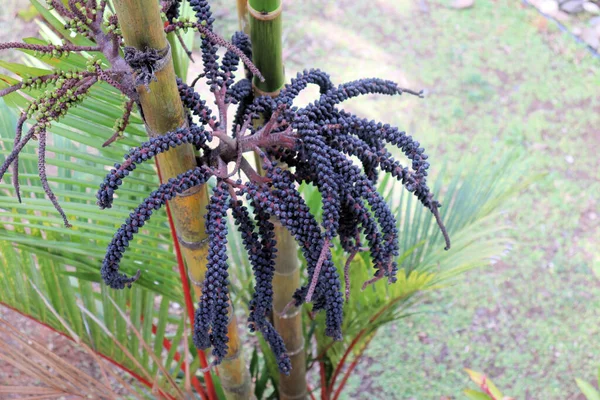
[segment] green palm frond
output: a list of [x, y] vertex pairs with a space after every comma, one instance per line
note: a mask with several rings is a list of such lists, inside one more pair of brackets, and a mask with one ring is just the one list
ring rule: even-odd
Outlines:
[[[101, 282], [100, 269], [107, 245], [115, 232], [128, 215], [159, 183], [153, 165], [140, 166], [124, 186], [111, 210], [99, 210], [95, 196], [99, 184], [115, 162], [120, 161], [130, 147], [138, 145], [147, 137], [140, 115], [134, 113], [123, 138], [106, 148], [101, 145], [114, 134], [113, 124], [122, 114], [123, 97], [117, 90], [102, 82], [92, 88], [91, 95], [59, 122], [51, 125], [47, 159], [50, 184], [74, 226], [67, 230], [51, 204], [46, 198], [37, 173], [37, 159], [34, 142], [26, 147], [20, 155], [20, 176], [23, 202], [19, 203], [15, 197], [8, 172], [0, 189], [0, 302], [72, 337], [60, 319], [93, 350], [122, 365], [152, 383], [158, 375], [158, 387], [169, 388], [168, 379], [175, 379], [182, 386], [182, 362], [183, 312], [177, 304], [184, 304], [181, 282], [173, 252], [171, 232], [164, 211], [156, 212], [148, 228], [141, 231], [121, 265], [123, 272], [132, 274], [141, 269], [141, 278], [130, 290], [116, 291], [108, 288]], [[67, 58], [57, 59], [24, 51], [24, 64], [0, 62], [0, 68], [22, 78], [40, 76], [54, 70], [85, 70], [90, 54], [72, 54]], [[15, 92], [0, 99], [0, 163], [9, 154], [13, 144], [17, 110], [23, 109], [28, 103], [28, 95], [37, 96], [40, 91], [30, 90], [26, 94]], [[87, 38], [72, 35], [64, 30], [64, 22], [36, 0], [30, 0], [46, 21], [38, 22], [42, 39], [25, 39], [29, 43], [60, 43], [62, 38], [79, 45], [89, 45]], [[12, 76], [0, 75], [0, 90], [17, 82]], [[118, 309], [126, 311], [134, 329], [130, 329]], [[197, 353], [193, 352], [188, 361], [198, 366]], [[179, 59], [178, 63], [182, 71], [187, 68], [187, 59]], [[173, 344], [169, 352], [164, 349], [165, 338]], [[163, 368], [169, 371], [170, 378], [156, 372]], [[132, 357], [127, 356], [115, 343], [125, 348]], [[48, 303], [59, 317], [49, 310]], [[151, 353], [158, 357], [159, 365]]]
[[[326, 348], [326, 358], [335, 366], [354, 339], [360, 336], [359, 340], [353, 344], [355, 353], [363, 352], [365, 344], [381, 326], [419, 311], [417, 304], [426, 292], [451, 284], [463, 273], [473, 268], [489, 264], [491, 259], [499, 256], [507, 249], [508, 241], [506, 233], [508, 225], [502, 218], [501, 213], [506, 200], [536, 177], [527, 176], [526, 164], [515, 155], [505, 156], [494, 162], [495, 155], [490, 155], [485, 169], [480, 168], [481, 159], [466, 162], [462, 170], [449, 181], [442, 174], [438, 175], [434, 187], [434, 193], [443, 193], [443, 206], [441, 214], [452, 240], [452, 250], [444, 251], [444, 240], [431, 213], [418, 206], [416, 199], [400, 186], [383, 179], [379, 190], [386, 198], [397, 217], [401, 254], [398, 258], [398, 281], [390, 286], [384, 279], [362, 290], [361, 284], [373, 276], [369, 253], [359, 253], [350, 266], [351, 297], [344, 307], [344, 338], [342, 342], [332, 343], [318, 327], [323, 326], [322, 315], [317, 315], [313, 325], [318, 328], [313, 329], [322, 352]], [[316, 210], [320, 201], [318, 192], [309, 186], [304, 186], [303, 191], [312, 210]], [[333, 251], [334, 260], [341, 275], [347, 256], [337, 245]]]

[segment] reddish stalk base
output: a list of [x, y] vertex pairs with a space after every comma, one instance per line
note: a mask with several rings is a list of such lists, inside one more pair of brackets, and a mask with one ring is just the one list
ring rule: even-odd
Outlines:
[[[192, 299], [191, 290], [188, 279], [186, 269], [177, 237], [177, 235], [169, 205], [169, 201], [166, 204], [166, 209], [173, 242], [177, 258], [178, 267], [183, 289], [186, 308], [189, 318], [190, 326], [194, 327], [194, 305]], [[210, 400], [218, 400], [214, 387], [211, 374], [208, 370], [208, 364], [204, 351], [198, 350], [201, 367], [207, 371], [204, 373], [206, 388], [207, 386], [208, 394]], [[162, 183], [162, 179], [157, 160], [155, 160], [159, 179]]]

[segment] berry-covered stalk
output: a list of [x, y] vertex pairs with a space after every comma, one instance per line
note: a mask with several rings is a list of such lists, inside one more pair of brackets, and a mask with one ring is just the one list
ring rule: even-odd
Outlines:
[[[306, 364], [301, 307], [288, 307], [290, 300], [301, 285], [299, 262], [297, 255], [298, 249], [294, 237], [277, 219], [273, 220], [277, 249], [273, 279], [273, 321], [275, 328], [282, 337], [290, 359], [292, 367], [288, 374], [280, 373], [278, 390], [281, 399], [303, 399], [307, 397]], [[261, 71], [265, 79], [263, 83], [255, 78], [253, 85], [257, 96], [266, 94], [276, 98], [285, 82], [282, 54], [282, 7], [281, 0], [250, 0], [247, 4], [253, 53], [253, 62]]]
[[[191, 280], [194, 286], [197, 298], [201, 296], [202, 283], [205, 277], [208, 252], [208, 243], [204, 216], [208, 202], [208, 193], [205, 185], [193, 187], [171, 199], [170, 204], [179, 240]], [[147, 86], [141, 85], [137, 88], [149, 136], [157, 137], [171, 131], [186, 127], [188, 123], [182, 104], [172, 61], [170, 60], [164, 68], [154, 72], [154, 80]], [[160, 51], [168, 46], [160, 13], [159, 3], [142, 0], [115, 0], [114, 2], [125, 44], [139, 50], [154, 49]], [[236, 318], [232, 316], [228, 326], [228, 354], [219, 367], [220, 377], [228, 399], [248, 398], [250, 390], [250, 382], [239, 340]], [[196, 167], [196, 162], [193, 145], [188, 143], [170, 149], [157, 155], [158, 163], [164, 182]]]
[[[254, 272], [255, 290], [249, 307], [248, 328], [261, 334], [270, 347], [282, 374], [295, 374], [281, 380], [280, 392], [283, 398], [306, 398], [299, 307], [311, 302], [313, 312], [325, 311], [325, 334], [335, 340], [342, 340], [343, 301], [342, 282], [329, 249], [339, 240], [350, 261], [358, 252], [369, 251], [374, 275], [364, 286], [385, 279], [394, 284], [401, 252], [396, 217], [376, 187], [380, 172], [391, 174], [435, 216], [449, 250], [451, 243], [439, 213], [440, 204], [426, 184], [430, 160], [418, 141], [398, 128], [345, 112], [340, 106], [348, 99], [369, 94], [397, 95], [421, 93], [399, 87], [395, 82], [372, 77], [335, 86], [327, 74], [319, 70], [305, 70], [283, 87], [283, 67], [281, 59], [281, 3], [277, 0], [251, 0], [248, 10], [253, 22], [257, 61], [265, 70], [268, 81], [252, 62], [252, 41], [242, 32], [235, 33], [229, 43], [212, 30], [214, 20], [208, 0], [186, 0], [196, 16], [193, 20], [179, 19], [181, 0], [162, 1], [163, 21], [157, 3], [144, 0], [115, 0], [118, 15], [104, 2], [48, 1], [49, 6], [65, 20], [69, 30], [89, 38], [96, 46], [5, 44], [0, 49], [22, 48], [47, 57], [62, 57], [77, 51], [101, 52], [109, 63], [89, 55], [86, 70], [54, 71], [46, 76], [30, 77], [0, 91], [0, 97], [19, 90], [33, 98], [18, 119], [13, 148], [0, 167], [0, 180], [11, 165], [15, 192], [19, 199], [18, 154], [33, 139], [38, 139], [39, 174], [44, 190], [68, 226], [67, 217], [46, 179], [45, 144], [52, 125], [89, 96], [96, 82], [105, 82], [126, 96], [123, 116], [115, 122], [115, 133], [104, 145], [122, 136], [135, 104], [146, 124], [150, 140], [128, 151], [100, 185], [97, 204], [102, 208], [110, 208], [121, 185], [140, 163], [156, 159], [163, 184], [132, 211], [109, 243], [100, 271], [103, 281], [114, 290], [129, 287], [144, 277], [141, 271], [130, 277], [118, 267], [135, 236], [156, 211], [171, 201], [178, 243], [182, 245], [199, 301], [195, 315], [193, 341], [200, 350], [212, 349], [212, 366], [220, 366], [220, 379], [228, 398], [243, 399], [250, 398], [250, 382], [241, 353], [236, 321], [229, 302], [230, 274], [227, 253], [228, 211], [232, 212]], [[175, 77], [171, 53], [164, 34], [192, 29], [200, 33], [203, 73], [189, 85]], [[318, 188], [322, 198], [322, 219], [318, 222], [297, 189], [302, 182]], [[320, 97], [304, 107], [294, 106], [294, 100], [309, 84], [319, 86]], [[301, 250], [308, 276], [299, 287], [295, 247], [288, 242], [293, 237]], [[210, 88], [214, 109], [192, 87], [201, 77]], [[395, 146], [410, 161], [403, 166], [387, 149]], [[255, 170], [247, 158], [257, 155], [265, 171]], [[350, 286], [348, 261], [343, 269], [346, 296]], [[218, 182], [209, 199], [205, 184], [213, 178]], [[235, 80], [240, 61], [247, 67], [243, 78]], [[291, 233], [275, 232], [275, 222]], [[232, 121], [228, 111], [231, 105], [237, 105]], [[227, 50], [223, 57], [218, 54], [217, 45]], [[34, 97], [30, 91], [49, 87]], [[282, 333], [271, 324], [270, 315]]]

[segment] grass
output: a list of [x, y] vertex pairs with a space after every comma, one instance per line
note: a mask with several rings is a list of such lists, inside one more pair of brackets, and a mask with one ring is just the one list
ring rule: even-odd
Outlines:
[[[600, 331], [600, 283], [591, 272], [600, 265], [600, 253], [596, 248], [600, 234], [600, 163], [596, 152], [600, 145], [600, 63], [583, 47], [542, 20], [537, 13], [515, 1], [477, 1], [474, 8], [462, 11], [449, 10], [442, 2], [360, 1], [290, 2], [286, 3], [286, 68], [291, 72], [317, 66], [329, 72], [336, 83], [365, 76], [387, 77], [412, 87], [428, 89], [427, 100], [372, 98], [351, 102], [349, 109], [397, 124], [421, 139], [431, 157], [434, 177], [442, 159], [449, 160], [448, 169], [457, 172], [463, 158], [498, 152], [525, 151], [532, 171], [546, 176], [521, 195], [507, 211], [506, 218], [511, 222], [514, 247], [493, 266], [467, 274], [465, 281], [437, 293], [418, 315], [387, 329], [374, 341], [357, 375], [350, 383], [345, 398], [437, 399], [441, 397], [462, 398], [462, 389], [470, 385], [464, 367], [485, 371], [505, 393], [519, 399], [577, 399], [579, 392], [573, 378], [581, 377], [591, 382], [600, 363], [600, 343], [595, 339]], [[224, 28], [234, 28], [233, 16]]]

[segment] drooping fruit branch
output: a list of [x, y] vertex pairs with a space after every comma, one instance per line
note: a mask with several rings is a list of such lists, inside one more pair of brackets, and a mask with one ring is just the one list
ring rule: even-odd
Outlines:
[[[308, 279], [293, 293], [293, 308], [311, 301], [314, 311], [325, 310], [325, 334], [336, 340], [342, 339], [343, 300], [341, 280], [329, 249], [337, 237], [350, 258], [360, 251], [370, 251], [374, 272], [367, 284], [386, 278], [393, 284], [398, 267], [399, 241], [396, 219], [383, 197], [377, 192], [376, 181], [381, 171], [392, 175], [434, 215], [449, 248], [451, 244], [438, 212], [440, 205], [427, 185], [428, 158], [419, 142], [393, 126], [359, 118], [338, 108], [342, 102], [365, 94], [421, 95], [387, 80], [368, 78], [335, 86], [326, 74], [318, 70], [305, 70], [283, 87], [283, 65], [262, 65], [275, 76], [272, 87], [251, 63], [252, 49], [247, 36], [236, 32], [230, 45], [212, 32], [213, 18], [207, 0], [188, 0], [197, 17], [197, 22], [179, 21], [170, 5], [166, 21], [161, 20], [158, 4], [141, 0], [114, 0], [118, 14], [107, 17], [108, 25], [102, 24], [107, 2], [67, 3], [49, 0], [74, 30], [93, 40], [111, 63], [110, 67], [91, 57], [86, 71], [65, 71], [23, 82], [4, 93], [50, 84], [54, 89], [34, 100], [18, 121], [16, 145], [0, 169], [0, 177], [11, 164], [17, 164], [19, 151], [35, 136], [40, 138], [40, 177], [45, 180], [43, 149], [49, 126], [82, 100], [97, 81], [106, 81], [129, 98], [116, 132], [123, 131], [132, 100], [139, 106], [151, 140], [132, 150], [107, 176], [98, 193], [98, 205], [109, 208], [116, 190], [139, 163], [156, 158], [164, 181], [133, 211], [110, 242], [101, 270], [102, 277], [112, 288], [124, 288], [143, 278], [139, 272], [131, 277], [119, 271], [120, 260], [138, 232], [168, 200], [172, 208], [178, 237], [200, 302], [195, 315], [194, 342], [201, 349], [212, 347], [212, 366], [219, 365], [221, 380], [229, 398], [249, 398], [250, 384], [242, 355], [235, 318], [229, 299], [229, 272], [226, 245], [228, 210], [232, 210], [255, 273], [255, 291], [250, 305], [249, 328], [261, 332], [273, 351], [282, 374], [289, 373], [297, 350], [286, 347], [286, 327], [277, 332], [267, 317], [282, 306], [273, 287], [277, 282], [276, 249], [293, 248], [275, 233], [275, 220], [296, 240], [306, 262]], [[194, 28], [202, 32], [202, 75], [211, 90], [216, 110], [211, 110], [192, 86], [176, 80], [164, 31]], [[298, 190], [298, 183], [314, 185], [322, 196], [322, 221], [316, 220]], [[252, 16], [278, 21], [277, 0], [270, 0], [257, 10], [259, 0], [250, 1]], [[321, 97], [305, 107], [294, 106], [295, 97], [310, 84], [318, 85]], [[411, 163], [406, 168], [390, 154], [386, 146], [398, 148]], [[246, 158], [249, 153], [260, 157], [265, 173], [260, 175]], [[244, 78], [236, 82], [234, 74], [242, 60], [248, 67]], [[32, 129], [22, 136], [23, 123], [30, 117], [35, 119]], [[215, 178], [216, 186], [209, 198], [205, 184]], [[238, 105], [233, 121], [228, 121], [229, 106]], [[217, 44], [228, 48], [221, 61], [217, 53]], [[46, 187], [47, 194], [61, 211], [50, 189]], [[120, 46], [122, 38], [127, 45], [121, 58]], [[286, 284], [287, 289], [301, 285], [296, 281]], [[219, 139], [218, 145], [208, 146], [209, 142]], [[288, 306], [279, 312], [287, 317]], [[257, 96], [252, 96], [253, 78]], [[59, 55], [56, 47], [49, 53]], [[295, 250], [288, 256], [295, 260]]]
[[[168, 194], [180, 245], [183, 247], [191, 280], [195, 285], [198, 298], [204, 295], [200, 286], [204, 279], [207, 268], [206, 259], [208, 255], [208, 249], [205, 220], [200, 216], [207, 203], [205, 180], [196, 181], [202, 186], [174, 192], [172, 196]], [[189, 123], [182, 105], [171, 59], [168, 55], [163, 69], [158, 69], [154, 66], [145, 72], [149, 75], [138, 88], [141, 106], [149, 135], [153, 139], [176, 129], [186, 129]], [[116, 0], [115, 5], [125, 43], [138, 51], [133, 52], [136, 62], [132, 67], [147, 65], [148, 48], [160, 53], [169, 48], [160, 14], [158, 3], [149, 4], [141, 0]], [[229, 346], [222, 355], [219, 348], [212, 348], [219, 358], [228, 357], [220, 369], [222, 385], [229, 398], [242, 398], [250, 393], [250, 383], [239, 341], [235, 316], [231, 315], [224, 328], [229, 340]], [[189, 143], [174, 147], [167, 151], [157, 153], [158, 163], [164, 182], [196, 167], [196, 162], [193, 145]], [[199, 22], [196, 26], [205, 29]]]
[[[274, 292], [272, 317], [275, 328], [281, 335], [293, 368], [289, 374], [280, 374], [278, 391], [281, 399], [303, 399], [307, 397], [306, 365], [305, 342], [303, 332], [301, 307], [288, 306], [295, 292], [300, 286], [300, 265], [297, 255], [298, 249], [294, 238], [278, 219], [273, 220], [277, 254], [273, 279]], [[253, 84], [255, 95], [259, 96], [265, 94], [276, 98], [285, 82], [282, 52], [282, 0], [252, 0], [247, 3], [250, 33], [253, 46], [253, 61], [264, 73], [265, 81], [254, 80]]]

